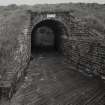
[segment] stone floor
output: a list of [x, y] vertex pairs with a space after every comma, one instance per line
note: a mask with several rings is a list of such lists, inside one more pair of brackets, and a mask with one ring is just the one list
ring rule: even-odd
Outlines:
[[80, 73], [73, 70], [69, 68], [68, 70], [67, 66], [64, 63], [64, 61], [63, 56], [62, 56], [57, 53], [48, 53], [42, 52], [44, 53], [36, 53], [31, 61], [27, 70], [27, 74], [24, 79], [22, 84], [19, 86], [18, 90], [11, 100], [10, 105], [105, 105], [105, 88], [102, 82], [99, 80], [95, 78], [90, 78], [86, 77]]

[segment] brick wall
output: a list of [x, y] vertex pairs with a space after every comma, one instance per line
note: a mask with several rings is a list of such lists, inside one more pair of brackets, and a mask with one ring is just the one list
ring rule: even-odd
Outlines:
[[18, 46], [14, 53], [14, 61], [16, 65], [15, 66], [15, 72], [14, 70], [15, 74], [13, 77], [14, 77], [14, 82], [18, 82], [19, 78], [20, 80], [23, 75], [24, 77], [25, 70], [27, 67], [30, 60], [31, 52], [31, 42], [30, 44], [31, 40], [31, 37], [30, 37], [32, 29], [31, 20], [31, 18], [29, 14], [28, 13], [27, 18], [28, 18], [26, 23], [24, 24], [24, 28], [18, 38]]
[[84, 41], [86, 42], [82, 41], [81, 42], [79, 41], [66, 40], [65, 43], [64, 56], [65, 54], [65, 62], [66, 62], [68, 67], [71, 66], [71, 67], [73, 66], [75, 70], [77, 70], [84, 73], [89, 76], [93, 76], [94, 75], [103, 77], [104, 75], [105, 77], [105, 46], [104, 46], [100, 44], [99, 45], [96, 43], [93, 42], [95, 41]]

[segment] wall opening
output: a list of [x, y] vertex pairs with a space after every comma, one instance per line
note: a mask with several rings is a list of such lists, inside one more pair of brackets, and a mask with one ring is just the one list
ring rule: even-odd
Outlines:
[[33, 29], [31, 37], [31, 52], [34, 53], [36, 51], [41, 50], [39, 49], [46, 51], [44, 50], [49, 51], [47, 50], [51, 51], [54, 50], [52, 51], [57, 51], [61, 53], [62, 53], [63, 45], [63, 36], [68, 34], [67, 33], [65, 26], [63, 26], [65, 25], [60, 22], [55, 20], [47, 19], [49, 20], [44, 20], [40, 22], [37, 24], [36, 25]]

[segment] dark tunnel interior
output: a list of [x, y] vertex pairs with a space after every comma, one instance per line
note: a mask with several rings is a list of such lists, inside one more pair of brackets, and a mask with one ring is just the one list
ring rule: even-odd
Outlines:
[[63, 40], [62, 36], [65, 35], [66, 32], [65, 29], [64, 25], [60, 22], [55, 20], [44, 20], [40, 22], [34, 27], [34, 28], [32, 32], [31, 39], [31, 52], [34, 53], [34, 52], [39, 50], [43, 51], [42, 50], [46, 51], [50, 51], [54, 50], [52, 51], [57, 51], [61, 53], [62, 51], [63, 44]]

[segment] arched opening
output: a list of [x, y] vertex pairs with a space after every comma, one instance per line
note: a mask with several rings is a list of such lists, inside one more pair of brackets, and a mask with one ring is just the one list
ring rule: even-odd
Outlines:
[[56, 20], [46, 19], [48, 20], [44, 20], [40, 22], [37, 24], [36, 25], [33, 29], [31, 39], [31, 52], [34, 53], [36, 51], [42, 50], [45, 51], [53, 51], [51, 50], [56, 51], [62, 53], [63, 43], [63, 36], [68, 34], [67, 33], [65, 26], [63, 26], [65, 25], [60, 22]]

